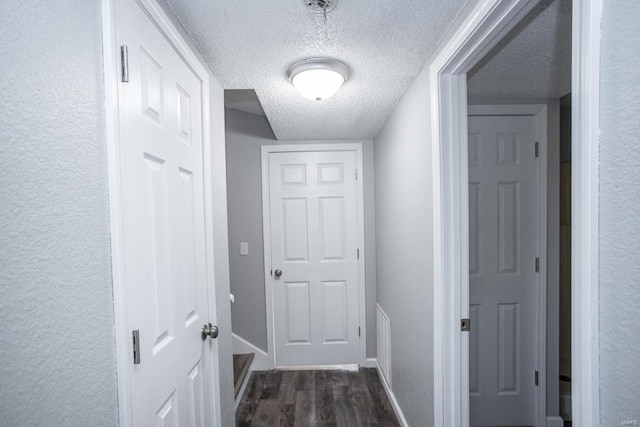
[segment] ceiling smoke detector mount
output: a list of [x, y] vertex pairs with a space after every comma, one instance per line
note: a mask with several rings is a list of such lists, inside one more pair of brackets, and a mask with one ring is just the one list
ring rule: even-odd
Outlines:
[[315, 12], [320, 13], [324, 13], [328, 12], [332, 10], [336, 7], [337, 0], [302, 0], [303, 4], [308, 8]]

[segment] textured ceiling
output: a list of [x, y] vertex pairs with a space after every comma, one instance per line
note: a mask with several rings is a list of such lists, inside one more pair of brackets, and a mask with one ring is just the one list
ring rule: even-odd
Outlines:
[[468, 92], [470, 96], [511, 97], [545, 97], [556, 98], [571, 92], [571, 0], [543, 0], [469, 73]]
[[[225, 89], [254, 89], [278, 139], [318, 140], [325, 139], [369, 139], [374, 137], [468, 0], [379, 0], [375, 1], [339, 0], [335, 9], [328, 14], [325, 22], [323, 15], [308, 10], [301, 0], [278, 0], [271, 2], [251, 0], [166, 0], [210, 66], [219, 81]], [[308, 100], [299, 95], [287, 80], [286, 71], [293, 62], [312, 56], [329, 56], [345, 62], [351, 69], [351, 77], [334, 97], [320, 102]]]

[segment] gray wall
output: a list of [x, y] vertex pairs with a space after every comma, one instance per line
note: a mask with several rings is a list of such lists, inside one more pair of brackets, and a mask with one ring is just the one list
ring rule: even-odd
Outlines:
[[[266, 338], [266, 313], [264, 283], [264, 259], [262, 222], [261, 145], [276, 144], [313, 143], [342, 143], [356, 142], [363, 144], [363, 169], [365, 214], [366, 292], [367, 344], [367, 357], [375, 357], [376, 347], [375, 318], [376, 287], [375, 260], [376, 251], [375, 242], [374, 182], [373, 167], [373, 142], [369, 140], [355, 141], [276, 141], [267, 120], [262, 117], [238, 111], [226, 109], [227, 166], [230, 268], [231, 272], [231, 292], [236, 296], [236, 301], [232, 306], [232, 320], [234, 333], [265, 351], [267, 347]], [[239, 256], [239, 242], [249, 242], [249, 256]]]
[[[229, 245], [228, 249], [230, 261], [231, 291], [235, 297], [235, 303], [231, 304], [232, 327], [234, 333], [266, 352], [267, 348], [266, 311], [264, 284], [264, 259], [262, 222], [261, 145], [275, 144], [277, 142], [266, 119], [263, 117], [226, 108], [227, 184], [228, 215], [229, 221]], [[239, 242], [249, 242], [249, 256], [239, 256]]]
[[111, 272], [101, 37], [101, 5], [99, 1], [35, 1], [2, 3], [0, 15], [0, 61], [2, 65], [0, 131], [2, 150], [0, 157], [0, 278], [0, 412], [3, 425], [113, 426], [118, 424], [113, 306]]
[[601, 52], [601, 107], [600, 120], [601, 132], [600, 155], [600, 251], [600, 382], [601, 426], [619, 425], [622, 420], [640, 420], [640, 367], [638, 356], [640, 348], [640, 329], [637, 325], [640, 301], [640, 185], [640, 91], [637, 86], [640, 81], [640, 60], [638, 56], [640, 41], [640, 8], [636, 0], [603, 1]]
[[416, 79], [374, 141], [375, 155], [375, 181], [378, 302], [391, 320], [391, 333], [392, 389], [409, 424], [413, 426], [433, 425], [433, 218], [430, 124], [430, 105], [428, 81], [428, 73], [426, 69]]

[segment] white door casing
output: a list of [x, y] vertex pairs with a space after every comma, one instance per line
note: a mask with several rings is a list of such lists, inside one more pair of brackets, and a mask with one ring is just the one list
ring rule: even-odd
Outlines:
[[[219, 425], [217, 358], [217, 345], [201, 338], [200, 329], [204, 323], [215, 323], [215, 298], [212, 267], [211, 214], [204, 200], [211, 184], [206, 181], [209, 145], [208, 102], [208, 76], [154, 1], [117, 0], [106, 5], [109, 43], [105, 53], [106, 78], [108, 90], [107, 103], [112, 103], [115, 113], [109, 119], [113, 132], [110, 139], [110, 178], [118, 357], [119, 384], [121, 421], [123, 425]], [[128, 82], [123, 82], [118, 69], [122, 63], [112, 58], [125, 45], [128, 51]], [[140, 364], [133, 364], [132, 330], [140, 331]], [[116, 70], [107, 67], [118, 63]]]
[[539, 259], [536, 161], [537, 130], [534, 116], [468, 116], [469, 195], [469, 314], [472, 326], [469, 335], [469, 375], [470, 425], [536, 425], [536, 387], [533, 374], [537, 369], [537, 341], [536, 326], [538, 285], [535, 258]]
[[[434, 426], [439, 427], [465, 427], [469, 425], [468, 334], [460, 331], [460, 319], [468, 316], [468, 243], [467, 112], [467, 73], [537, 4], [538, 0], [487, 0], [474, 6], [446, 43], [438, 50], [429, 68], [429, 95], [431, 99], [431, 131], [434, 204], [434, 399]], [[572, 328], [574, 350], [585, 356], [572, 368], [574, 372], [585, 372], [586, 381], [580, 383], [578, 409], [582, 425], [592, 425], [583, 421], [597, 419], [597, 372], [597, 342], [592, 324], [597, 324], [597, 303], [597, 276], [591, 273], [597, 269], [597, 257], [592, 249], [597, 246], [597, 203], [597, 179], [587, 179], [588, 184], [572, 189], [574, 200], [579, 200], [580, 209], [573, 209], [572, 224], [581, 219], [586, 225], [582, 243], [589, 248], [580, 252], [586, 256], [573, 264], [573, 270], [587, 271], [586, 280], [578, 284], [584, 298], [578, 299], [579, 293], [573, 292], [573, 321]], [[598, 53], [600, 0], [574, 8], [574, 44], [582, 49], [573, 49], [573, 81], [578, 76], [580, 83], [573, 91], [579, 118], [597, 117], [597, 101], [597, 91], [590, 88], [597, 87]], [[597, 120], [573, 120], [574, 137], [579, 133], [587, 138], [572, 146], [580, 159], [582, 172], [597, 170]], [[538, 424], [544, 425], [546, 405], [541, 386], [538, 391]], [[540, 265], [541, 273], [546, 276], [545, 249], [543, 245]], [[546, 331], [546, 319], [539, 319], [539, 335]], [[540, 288], [539, 301], [546, 301], [545, 286]], [[546, 129], [546, 112], [542, 112], [543, 128]], [[543, 356], [539, 362], [542, 372], [545, 361]], [[545, 376], [540, 374], [540, 385], [545, 381]], [[585, 174], [591, 178], [596, 174]]]
[[[267, 305], [269, 354], [273, 357], [275, 366], [284, 367], [334, 365], [348, 365], [362, 363], [364, 358], [364, 288], [363, 265], [364, 260], [361, 182], [357, 177], [361, 162], [360, 146], [341, 144], [283, 147], [263, 146], [263, 198], [265, 241], [265, 278]], [[283, 273], [278, 277], [275, 270], [279, 270]]]

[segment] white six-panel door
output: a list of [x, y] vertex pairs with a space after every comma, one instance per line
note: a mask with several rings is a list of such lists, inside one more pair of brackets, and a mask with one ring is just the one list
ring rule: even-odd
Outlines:
[[209, 322], [207, 272], [205, 253], [205, 223], [203, 157], [203, 82], [134, 0], [118, 1], [117, 18], [120, 42], [128, 48], [129, 81], [120, 83], [119, 111], [120, 129], [119, 160], [122, 228], [123, 274], [128, 329], [140, 331], [140, 363], [129, 367], [131, 419], [134, 426], [204, 426], [213, 424], [211, 408], [215, 401], [208, 370], [218, 358], [201, 338], [202, 324]]
[[536, 305], [537, 209], [535, 139], [535, 122], [533, 116], [471, 116], [468, 121], [469, 189], [469, 286], [471, 330], [469, 338], [469, 371], [470, 425], [475, 426], [536, 426], [536, 400], [534, 378], [536, 366]]
[[[272, 275], [266, 277], [272, 288], [276, 366], [358, 364], [359, 339], [358, 228], [356, 181], [356, 160], [354, 151], [268, 153], [270, 228], [271, 247], [270, 251]], [[283, 273], [278, 277], [275, 270], [279, 270]]]

